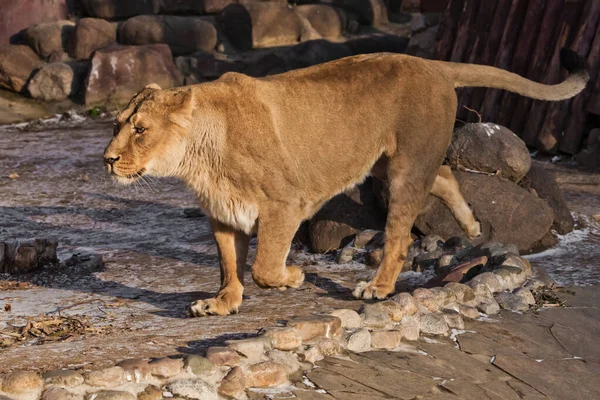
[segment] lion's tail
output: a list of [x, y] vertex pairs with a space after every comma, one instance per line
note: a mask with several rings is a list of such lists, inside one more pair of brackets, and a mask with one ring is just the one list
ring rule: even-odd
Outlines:
[[561, 64], [569, 71], [570, 75], [563, 82], [553, 85], [548, 85], [535, 82], [510, 72], [490, 66], [454, 63], [440, 63], [441, 68], [453, 79], [455, 87], [484, 87], [502, 89], [535, 99], [553, 101], [568, 99], [580, 93], [586, 86], [590, 76], [585, 69], [585, 60], [573, 51], [568, 49], [562, 49], [560, 55]]

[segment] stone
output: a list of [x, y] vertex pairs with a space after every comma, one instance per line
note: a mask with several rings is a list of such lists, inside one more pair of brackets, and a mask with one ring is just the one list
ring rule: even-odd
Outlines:
[[349, 336], [348, 340], [347, 347], [349, 351], [357, 353], [368, 351], [371, 349], [371, 334], [368, 329], [362, 329]]
[[434, 291], [430, 289], [424, 288], [418, 288], [414, 290], [412, 295], [415, 300], [422, 305], [432, 312], [438, 311], [444, 303], [445, 297], [444, 293]]
[[495, 299], [489, 299], [482, 302], [477, 305], [477, 309], [481, 312], [488, 315], [492, 315], [496, 314], [500, 311], [500, 307], [498, 303]]
[[6, 374], [1, 382], [1, 390], [11, 395], [17, 395], [36, 394], [34, 393], [40, 394], [44, 386], [44, 382], [39, 375], [33, 372], [25, 371], [18, 371]]
[[378, 349], [393, 349], [401, 345], [402, 333], [403, 332], [395, 330], [388, 331], [375, 331], [371, 332], [371, 347]]
[[363, 325], [363, 321], [360, 315], [356, 311], [349, 309], [337, 309], [329, 314], [340, 319], [341, 323], [341, 328], [348, 329], [360, 329]]
[[429, 314], [424, 314], [419, 316], [419, 324], [421, 332], [427, 334], [448, 336], [449, 327], [443, 314], [439, 313], [431, 313]]
[[365, 230], [358, 233], [355, 237], [353, 241], [353, 247], [358, 248], [363, 248], [371, 246], [379, 247], [383, 246], [384, 237], [384, 233], [382, 231], [372, 230]]
[[497, 277], [499, 281], [502, 285], [502, 290], [512, 290], [520, 286], [524, 283], [526, 279], [526, 275], [520, 269], [516, 267], [504, 266], [493, 271], [493, 274]]
[[43, 376], [44, 380], [47, 385], [55, 385], [65, 387], [73, 387], [78, 386], [84, 383], [84, 379], [82, 375], [76, 371], [66, 370], [54, 370], [45, 372]]
[[419, 244], [422, 249], [427, 252], [432, 252], [442, 248], [444, 244], [443, 240], [440, 236], [436, 235], [427, 235], [420, 240], [420, 244]]
[[400, 307], [404, 316], [414, 315], [417, 311], [417, 301], [409, 293], [403, 292], [395, 295], [390, 300], [397, 303]]
[[[497, 176], [491, 176], [473, 173], [456, 171], [455, 175], [466, 202], [470, 204], [475, 216], [480, 222], [483, 228], [482, 236], [477, 240], [490, 241], [516, 245], [520, 252], [527, 252], [549, 231], [554, 219], [554, 213], [546, 201], [510, 181]], [[426, 210], [416, 220], [415, 227], [425, 234], [437, 234], [444, 238], [464, 234], [447, 207], [439, 200], [430, 196]]]
[[252, 363], [256, 363], [262, 360], [264, 354], [266, 350], [270, 350], [270, 345], [269, 340], [263, 337], [256, 337], [258, 338], [253, 338], [238, 340], [231, 340], [226, 342], [227, 346], [228, 347], [234, 350], [246, 358], [248, 362]]
[[104, 390], [99, 392], [95, 393], [93, 399], [96, 400], [137, 400], [137, 397], [130, 393], [129, 392], [121, 391]]
[[12, 273], [24, 273], [36, 270], [39, 266], [37, 257], [37, 253], [35, 245], [27, 243], [22, 243], [17, 247], [12, 268]]
[[448, 327], [453, 328], [460, 329], [464, 329], [465, 325], [460, 313], [459, 313], [455, 311], [445, 310], [443, 314], [443, 316], [448, 326]]
[[94, 17], [106, 19], [130, 17], [138, 15], [149, 14], [155, 14], [159, 12], [159, 0], [130, 1], [112, 0], [82, 0], [82, 4], [87, 15]]
[[239, 72], [244, 68], [244, 63], [240, 62], [235, 62], [228, 59], [221, 59], [214, 56], [213, 54], [201, 52], [197, 52], [186, 56], [180, 56], [175, 58], [175, 63], [180, 72], [184, 75], [189, 77], [192, 76], [200, 82], [207, 80], [217, 79], [222, 75], [228, 72]]
[[533, 305], [537, 302], [536, 301], [532, 293], [529, 289], [523, 288], [519, 288], [521, 289], [516, 290], [514, 294], [520, 297], [529, 305]]
[[325, 357], [322, 353], [318, 346], [314, 345], [311, 345], [306, 349], [302, 355], [303, 357], [303, 361], [309, 363], [314, 364], [319, 361], [324, 359]]
[[173, 377], [181, 373], [183, 368], [183, 360], [178, 358], [170, 358], [166, 357], [168, 358], [163, 358], [154, 360], [149, 363], [150, 370], [153, 375], [160, 378], [164, 379]]
[[31, 26], [25, 30], [23, 38], [26, 43], [40, 56], [44, 58], [48, 57], [53, 53], [63, 51], [68, 48], [68, 43], [69, 39], [72, 35], [75, 28], [75, 23], [67, 20], [60, 20], [62, 21], [47, 22]]
[[37, 70], [43, 63], [30, 47], [22, 45], [2, 45], [0, 48], [0, 88], [4, 88], [16, 92], [22, 92], [33, 71]]
[[246, 381], [246, 387], [267, 388], [279, 386], [287, 382], [287, 376], [286, 369], [283, 365], [270, 361], [260, 363], [250, 366], [249, 369]]
[[43, 66], [34, 74], [27, 87], [28, 91], [32, 98], [47, 101], [57, 101], [64, 100], [72, 94], [74, 75], [73, 71], [66, 63], [52, 63]]
[[415, 341], [419, 339], [420, 331], [419, 315], [412, 315], [404, 318], [401, 322], [398, 328], [397, 328], [401, 335], [403, 339], [410, 341]]
[[437, 260], [443, 255], [443, 250], [439, 249], [430, 252], [424, 252], [417, 255], [413, 260], [414, 265], [412, 269], [418, 272], [424, 271], [429, 269], [437, 264]]
[[183, 397], [187, 399], [204, 400], [218, 400], [218, 395], [216, 389], [211, 384], [199, 379], [184, 379], [171, 382], [164, 388], [174, 395]]
[[388, 17], [387, 8], [385, 2], [381, 0], [334, 0], [333, 4], [338, 7], [353, 13], [358, 16], [358, 21], [362, 24], [376, 26], [388, 23]]
[[215, 365], [212, 361], [207, 358], [196, 355], [188, 355], [185, 359], [184, 365], [184, 369], [188, 370], [195, 375], [200, 376], [205, 376], [214, 374], [216, 369]]
[[71, 45], [69, 49], [69, 54], [75, 59], [88, 59], [94, 51], [116, 43], [117, 37], [117, 25], [102, 19], [96, 18], [83, 18], [78, 21], [73, 33]]
[[341, 331], [341, 321], [338, 317], [324, 315], [322, 316], [297, 317], [287, 322], [287, 326], [295, 329], [303, 341], [307, 341], [320, 336], [321, 337], [332, 338], [338, 336]]
[[502, 290], [502, 284], [499, 280], [497, 276], [490, 272], [484, 272], [476, 276], [466, 283], [466, 285], [474, 289], [474, 292], [478, 297], [483, 290], [477, 285], [484, 285], [488, 288], [489, 292], [493, 293], [498, 292]]
[[436, 268], [436, 272], [439, 273], [444, 273], [449, 272], [449, 271], [452, 267], [456, 266], [457, 262], [458, 262], [456, 256], [452, 254], [443, 254], [437, 261]]
[[234, 46], [240, 50], [249, 50], [255, 48], [260, 48], [280, 46], [287, 46], [297, 44], [303, 29], [302, 21], [296, 13], [284, 3], [267, 2], [249, 2], [241, 4], [232, 4], [223, 9], [219, 16], [219, 20], [224, 32]]
[[269, 339], [272, 348], [280, 350], [293, 350], [301, 346], [302, 342], [302, 338], [298, 332], [295, 328], [285, 327], [271, 327], [260, 330], [259, 334]]
[[149, 83], [156, 83], [163, 89], [181, 85], [183, 78], [173, 63], [171, 53], [167, 45], [160, 44], [140, 46], [119, 46], [106, 48], [96, 51], [93, 56], [85, 90], [85, 103], [87, 107], [103, 105], [109, 102], [117, 104], [128, 103], [132, 96], [137, 93]]
[[573, 217], [565, 200], [561, 190], [552, 173], [543, 167], [543, 164], [534, 162], [527, 174], [521, 183], [521, 186], [527, 189], [532, 190], [541, 198], [547, 201], [547, 202], [554, 212], [554, 220], [551, 227], [560, 234], [565, 234], [572, 231], [575, 223]]
[[228, 398], [239, 399], [245, 398], [245, 390], [246, 386], [244, 372], [240, 367], [233, 367], [229, 372], [222, 381], [217, 390], [219, 394]]
[[143, 391], [138, 394], [137, 400], [163, 400], [163, 390], [156, 386], [152, 385], [148, 385]]
[[461, 315], [470, 319], [476, 319], [479, 317], [479, 313], [476, 307], [469, 306], [460, 304], [458, 307], [458, 311], [459, 311]]
[[119, 41], [124, 44], [133, 45], [167, 44], [174, 55], [187, 54], [199, 51], [211, 52], [217, 45], [217, 32], [215, 27], [208, 21], [199, 17], [190, 17], [166, 15], [142, 15], [126, 20], [119, 28]]
[[50, 22], [67, 19], [70, 13], [69, 4], [73, 5], [67, 0], [56, 0], [52, 1], [44, 0], [24, 0], [19, 1], [2, 1], [2, 11], [0, 14], [0, 45], [8, 44], [13, 39], [18, 36], [20, 32], [33, 25], [46, 22]]
[[361, 307], [361, 312], [364, 317], [364, 323], [366, 326], [383, 328], [390, 322], [399, 322], [404, 317], [403, 309], [399, 304], [391, 300], [387, 300], [371, 304], [366, 304]]
[[493, 123], [473, 123], [462, 126], [454, 131], [451, 144], [448, 149], [447, 158], [449, 165], [456, 169], [462, 167], [482, 172], [497, 173], [502, 177], [517, 182], [524, 178], [531, 166], [531, 157], [525, 143], [520, 138], [507, 128]]
[[314, 344], [320, 351], [324, 356], [331, 356], [339, 354], [341, 349], [339, 341], [333, 339], [327, 338], [318, 338]]
[[366, 261], [368, 266], [372, 268], [377, 268], [380, 264], [383, 258], [383, 249], [376, 249], [369, 252], [368, 252]]
[[303, 18], [307, 19], [310, 24], [319, 34], [322, 38], [331, 39], [339, 39], [342, 35], [342, 20], [337, 10], [333, 7], [323, 4], [301, 4], [294, 8], [295, 13]]
[[[59, 387], [52, 387], [47, 389], [42, 393], [41, 400], [83, 400], [84, 396], [80, 394], [73, 393], [63, 388]], [[0, 395], [0, 400], [3, 398]]]
[[215, 366], [220, 367], [224, 366], [231, 367], [238, 366], [241, 362], [241, 358], [239, 354], [234, 350], [230, 348], [226, 347], [211, 347], [207, 349], [206, 358], [213, 362]]
[[298, 359], [294, 353], [287, 351], [275, 350], [271, 350], [265, 354], [270, 361], [277, 363], [281, 365], [285, 368], [288, 375], [293, 374], [301, 368], [300, 363]]
[[352, 262], [354, 257], [356, 253], [356, 249], [355, 249], [351, 247], [344, 247], [337, 252], [336, 257], [336, 262], [339, 264], [346, 264]]
[[514, 267], [518, 268], [527, 276], [532, 276], [533, 271], [530, 262], [526, 259], [522, 257], [513, 255], [509, 255], [502, 263], [502, 267]]
[[122, 384], [126, 381], [124, 369], [115, 365], [114, 367], [111, 367], [99, 370], [93, 371], [88, 372], [84, 374], [85, 382], [86, 383], [91, 386], [102, 387], [107, 387], [109, 388], [118, 386]]
[[119, 362], [115, 366], [121, 367], [125, 371], [125, 375], [128, 381], [138, 382], [150, 379], [152, 374], [152, 369], [147, 360], [141, 359], [127, 359]]
[[456, 298], [457, 302], [461, 304], [471, 304], [475, 299], [475, 294], [473, 290], [467, 285], [455, 282], [448, 282], [444, 287], [452, 292]]
[[497, 294], [495, 298], [499, 305], [504, 309], [512, 311], [524, 311], [529, 309], [529, 305], [526, 299], [522, 296], [507, 292], [502, 292]]

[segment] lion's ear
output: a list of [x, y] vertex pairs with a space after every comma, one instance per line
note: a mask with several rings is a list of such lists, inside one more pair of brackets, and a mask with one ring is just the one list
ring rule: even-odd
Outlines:
[[179, 106], [177, 110], [169, 115], [170, 120], [176, 124], [187, 128], [191, 120], [195, 105], [195, 99], [192, 90], [187, 90], [175, 94], [176, 98], [178, 98]]
[[155, 83], [151, 83], [147, 85], [143, 88], [146, 89], [161, 90], [161, 87], [157, 84]]

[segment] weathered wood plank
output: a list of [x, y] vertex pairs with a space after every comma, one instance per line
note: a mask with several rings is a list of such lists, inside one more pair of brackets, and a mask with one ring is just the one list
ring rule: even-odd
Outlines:
[[450, 0], [441, 20], [437, 36], [435, 52], [435, 59], [446, 61], [449, 60], [452, 53], [453, 45], [454, 44], [458, 27], [458, 23], [464, 4], [465, 0]]

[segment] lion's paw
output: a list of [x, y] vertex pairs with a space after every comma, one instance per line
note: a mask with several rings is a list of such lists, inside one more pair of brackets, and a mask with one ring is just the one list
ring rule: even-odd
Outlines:
[[360, 281], [353, 292], [354, 297], [367, 300], [374, 299], [384, 299], [390, 295], [393, 291], [393, 287], [384, 286], [380, 285], [375, 285], [371, 282]]
[[285, 287], [296, 288], [302, 285], [305, 279], [305, 275], [301, 268], [296, 266], [290, 266], [286, 268], [287, 276], [287, 282]]
[[188, 306], [187, 313], [188, 317], [202, 317], [212, 315], [219, 315], [221, 316], [238, 313], [239, 307], [242, 301], [242, 294], [233, 293], [229, 291], [221, 292], [214, 298], [203, 300], [198, 300], [193, 302]]

